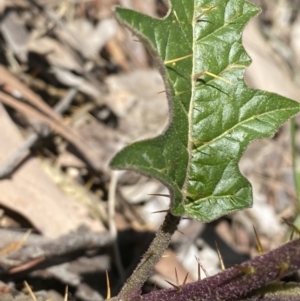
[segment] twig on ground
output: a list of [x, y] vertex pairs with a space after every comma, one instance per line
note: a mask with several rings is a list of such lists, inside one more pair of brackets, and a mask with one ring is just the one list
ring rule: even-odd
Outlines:
[[87, 231], [78, 231], [78, 232], [69, 234], [48, 242], [35, 243], [24, 247], [1, 258], [0, 263], [0, 269], [1, 273], [6, 272], [15, 267], [20, 266], [39, 258], [44, 258], [45, 260], [61, 256], [78, 251], [99, 248], [110, 245], [112, 244], [113, 240], [109, 233], [94, 233]]

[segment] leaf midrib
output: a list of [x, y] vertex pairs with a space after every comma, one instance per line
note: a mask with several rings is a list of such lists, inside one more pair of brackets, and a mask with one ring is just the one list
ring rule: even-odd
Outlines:
[[194, 34], [195, 32], [195, 26], [197, 22], [196, 18], [195, 17], [195, 7], [194, 5], [193, 15], [192, 30], [193, 28], [192, 47], [193, 52], [192, 61], [192, 72], [190, 77], [192, 90], [189, 107], [188, 118], [189, 129], [188, 130], [188, 143], [187, 147], [188, 155], [188, 159], [186, 171], [186, 177], [183, 185], [181, 190], [182, 194], [181, 204], [184, 206], [185, 200], [187, 196], [187, 189], [189, 181], [189, 176], [191, 165], [191, 160], [193, 148], [194, 143], [193, 143], [192, 139], [193, 123], [192, 124], [193, 118], [193, 112], [194, 102], [193, 102], [196, 85], [196, 81], [194, 80], [195, 68], [196, 64], [195, 63], [195, 57], [194, 53], [195, 53], [196, 42]]

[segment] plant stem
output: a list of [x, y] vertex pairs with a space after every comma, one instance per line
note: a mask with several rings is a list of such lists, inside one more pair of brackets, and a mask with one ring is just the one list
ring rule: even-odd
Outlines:
[[[299, 292], [297, 286], [293, 291], [288, 290], [284, 293], [283, 286], [278, 279], [296, 272], [300, 267], [300, 239], [297, 239], [265, 254], [243, 263], [242, 265], [233, 267], [223, 272], [208, 278], [181, 286], [177, 289], [172, 288], [156, 291], [130, 299], [133, 301], [185, 301], [189, 300], [198, 301], [213, 301], [220, 300], [224, 301], [245, 300], [260, 300], [272, 301], [285, 300], [299, 300]], [[274, 283], [276, 290], [271, 291], [270, 287], [261, 292], [256, 290], [264, 287], [270, 283]], [[275, 299], [276, 295], [282, 295], [282, 299]], [[293, 298], [292, 294], [297, 294], [298, 299]], [[268, 298], [263, 299], [264, 294], [269, 295]], [[275, 294], [273, 299], [271, 293]], [[255, 298], [256, 294], [259, 298]]]
[[173, 234], [177, 229], [180, 219], [180, 217], [175, 216], [168, 212], [162, 225], [157, 232], [155, 237], [152, 242], [147, 251], [143, 256], [141, 261], [130, 277], [126, 282], [117, 297], [109, 299], [111, 301], [131, 301], [134, 297], [139, 295], [141, 288], [146, 281], [152, 273], [155, 265], [160, 259], [168, 246], [170, 242], [171, 238]]

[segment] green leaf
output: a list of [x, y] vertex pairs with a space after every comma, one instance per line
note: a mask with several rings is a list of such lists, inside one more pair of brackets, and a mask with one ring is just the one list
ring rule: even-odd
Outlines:
[[159, 180], [167, 186], [171, 193], [171, 210], [174, 215], [186, 215], [204, 222], [208, 222], [230, 212], [252, 206], [252, 192], [251, 185], [240, 173], [238, 163], [247, 146], [251, 141], [271, 136], [282, 123], [300, 111], [300, 107], [298, 103], [275, 94], [252, 89], [246, 86], [243, 80], [245, 69], [251, 62], [243, 47], [241, 39], [242, 31], [248, 20], [259, 12], [258, 8], [243, 0], [170, 0], [171, 7], [166, 17], [162, 19], [156, 19], [128, 9], [117, 8], [116, 13], [118, 18], [142, 39], [157, 61], [165, 83], [170, 109], [170, 121], [165, 131], [156, 138], [134, 143], [126, 147], [114, 157], [111, 163], [111, 168], [136, 170]]

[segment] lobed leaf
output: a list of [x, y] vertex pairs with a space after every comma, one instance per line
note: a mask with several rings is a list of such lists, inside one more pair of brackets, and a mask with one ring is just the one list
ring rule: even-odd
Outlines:
[[275, 94], [249, 88], [244, 82], [244, 70], [251, 62], [242, 45], [242, 31], [248, 20], [260, 11], [257, 7], [243, 0], [170, 0], [170, 10], [164, 19], [156, 19], [131, 10], [120, 8], [116, 9], [117, 17], [142, 39], [157, 61], [165, 83], [170, 109], [170, 118], [169, 125], [161, 135], [152, 139], [136, 142], [126, 147], [114, 157], [111, 163], [112, 168], [137, 170], [161, 181], [168, 187], [171, 193], [171, 210], [174, 215], [186, 215], [204, 222], [208, 222], [230, 212], [252, 206], [252, 190], [250, 184], [239, 171], [238, 163], [244, 151], [251, 141], [272, 136], [280, 125], [288, 119], [299, 112], [300, 105], [296, 102]]

